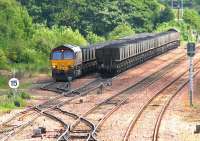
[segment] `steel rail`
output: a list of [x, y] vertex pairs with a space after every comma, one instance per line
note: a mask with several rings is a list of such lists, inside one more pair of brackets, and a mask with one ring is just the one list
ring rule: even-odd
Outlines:
[[[44, 103], [50, 102], [48, 101], [53, 101], [54, 99], [61, 98], [63, 96], [69, 94], [67, 93], [68, 94], [64, 93], [63, 92], [62, 96], [57, 96], [57, 97], [47, 101], [47, 102]], [[168, 66], [177, 60], [178, 60], [182, 57], [184, 56], [182, 56], [180, 57], [166, 66], [164, 68]], [[35, 106], [30, 108], [31, 109], [37, 109], [38, 105]], [[115, 77], [113, 79], [117, 77], [115, 75]], [[91, 83], [93, 82], [90, 82], [87, 84]], [[76, 91], [75, 89], [74, 93]], [[39, 104], [42, 105], [44, 104]], [[24, 112], [26, 112], [25, 110]], [[83, 87], [84, 87], [84, 86], [83, 85]], [[77, 89], [78, 89], [78, 88], [77, 87]], [[72, 90], [72, 92], [73, 92], [73, 91]], [[69, 93], [70, 93], [70, 92], [69, 91]], [[12, 119], [11, 118], [11, 120], [12, 120]]]
[[[32, 107], [31, 107], [28, 109], [16, 114], [12, 117], [3, 123], [1, 125], [5, 124], [17, 117], [17, 116], [23, 114], [21, 113], [26, 113], [28, 111], [33, 110], [41, 105], [43, 105], [48, 104], [46, 103], [56, 100], [54, 99], [59, 99], [63, 97], [64, 96], [69, 95], [71, 93], [76, 93], [78, 92], [79, 94], [78, 90], [84, 88], [86, 86], [91, 85], [89, 84], [93, 83], [93, 81], [88, 83], [87, 84], [82, 86], [79, 88], [73, 90], [67, 93], [62, 93], [64, 94], [55, 97], [49, 100], [48, 100], [41, 104], [36, 105]], [[185, 55], [183, 55], [181, 56], [172, 62], [160, 69], [163, 70], [161, 69], [166, 69], [170, 67], [172, 67], [170, 66], [179, 60], [183, 58], [186, 58]], [[115, 79], [118, 77], [116, 76], [111, 79]], [[123, 75], [123, 73], [122, 73], [118, 75]], [[143, 81], [144, 81], [144, 79], [140, 80]], [[95, 79], [94, 81], [96, 81]]]
[[[170, 63], [167, 67], [165, 67], [159, 71], [163, 73], [160, 73], [156, 72], [140, 81], [137, 83], [129, 87], [114, 95], [96, 105], [84, 114], [83, 113], [82, 117], [86, 117], [88, 114], [92, 113], [92, 111], [96, 110], [98, 107], [111, 100], [134, 88], [138, 89], [137, 88], [137, 85], [141, 84], [142, 85], [151, 85], [145, 82], [148, 81], [155, 81], [158, 79], [154, 77], [154, 75], [161, 77], [162, 77], [163, 74], [164, 76], [163, 70], [165, 70], [164, 73], [167, 70], [171, 69], [174, 66], [171, 64], [177, 64], [177, 60], [178, 61], [182, 60], [180, 58], [178, 59], [174, 62]], [[94, 133], [95, 135], [96, 131], [110, 115], [116, 111], [128, 98], [128, 95], [126, 98], [124, 95], [124, 98], [118, 102], [116, 106], [102, 118], [93, 131], [90, 132], [88, 137], [87, 140], [90, 140], [91, 138], [95, 140], [94, 137]], [[72, 130], [79, 124], [80, 120], [79, 118], [71, 127], [70, 129]], [[67, 139], [69, 139], [69, 135], [70, 137], [69, 133]]]
[[[41, 104], [33, 106], [34, 107], [29, 108], [29, 109], [16, 114], [14, 114], [16, 115], [10, 118], [10, 119], [0, 125], [4, 125], [16, 118], [16, 116], [20, 116], [21, 114], [25, 114], [29, 111], [32, 110], [39, 111], [38, 116], [35, 117], [37, 118], [33, 118], [26, 123], [24, 123], [18, 126], [17, 128], [19, 128], [18, 132], [20, 132], [22, 130], [30, 124], [42, 114], [40, 113], [42, 113], [56, 107], [61, 106], [59, 103], [55, 105], [51, 106], [46, 106], [48, 107], [43, 109], [41, 106], [44, 106], [50, 104], [56, 100], [66, 96], [67, 95], [76, 91], [78, 91], [82, 89], [84, 89], [84, 87], [86, 87], [100, 80], [95, 79], [97, 80], [95, 80], [84, 85], [78, 88], [66, 93], [64, 93], [61, 95], [55, 97], [49, 100], [48, 100]], [[84, 95], [84, 94], [88, 94], [86, 92], [83, 94], [78, 95], [75, 97], [73, 97], [68, 100], [66, 100], [68, 101], [62, 104], [64, 104], [77, 98]], [[11, 129], [10, 130], [10, 131], [14, 131], [12, 132], [8, 135], [5, 137], [3, 138], [6, 138], [6, 141], [10, 136], [15, 134], [14, 129], [17, 129], [15, 128]], [[96, 88], [91, 89], [93, 90]]]
[[[133, 118], [127, 129], [123, 138], [123, 141], [128, 141], [130, 134], [136, 123], [139, 119], [143, 112], [154, 99], [169, 87], [178, 80], [184, 75], [187, 74], [188, 68], [187, 71], [186, 71], [182, 73], [171, 82], [168, 84], [153, 96], [144, 104], [143, 105], [141, 109], [140, 107], [140, 109], [137, 113]], [[197, 63], [196, 61], [195, 66], [198, 65], [198, 61]], [[159, 129], [155, 129], [155, 131], [157, 130]], [[155, 135], [156, 137], [156, 134]]]
[[[179, 87], [177, 91], [170, 97], [163, 107], [161, 112], [160, 112], [158, 117], [156, 121], [156, 124], [154, 128], [153, 137], [152, 141], [157, 141], [158, 139], [158, 135], [161, 123], [161, 122], [166, 111], [169, 105], [175, 96], [188, 84], [189, 80], [187, 80], [183, 85]], [[193, 75], [196, 76], [200, 71], [200, 70], [199, 70]]]

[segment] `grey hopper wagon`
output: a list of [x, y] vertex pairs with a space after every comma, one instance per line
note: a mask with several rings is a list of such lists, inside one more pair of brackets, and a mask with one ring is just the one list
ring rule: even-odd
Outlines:
[[143, 62], [151, 58], [168, 51], [179, 46], [180, 44], [180, 36], [178, 32], [174, 30], [171, 30], [166, 32], [160, 33], [153, 33], [155, 34], [149, 33], [137, 34], [137, 35], [124, 38], [110, 42], [105, 43], [104, 46], [96, 50], [96, 54], [97, 64], [99, 72], [105, 75], [114, 75], [119, 73], [127, 69]]

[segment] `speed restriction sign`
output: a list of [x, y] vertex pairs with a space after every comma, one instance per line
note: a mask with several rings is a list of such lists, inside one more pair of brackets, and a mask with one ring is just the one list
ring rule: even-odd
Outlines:
[[11, 78], [8, 83], [9, 87], [13, 89], [17, 89], [19, 86], [19, 80], [16, 78]]

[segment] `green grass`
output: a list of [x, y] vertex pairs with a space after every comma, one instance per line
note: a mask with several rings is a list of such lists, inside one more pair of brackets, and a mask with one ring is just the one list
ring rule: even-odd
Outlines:
[[8, 88], [8, 78], [4, 76], [0, 75], [0, 89], [3, 89]]
[[31, 82], [28, 82], [24, 83], [20, 83], [20, 87], [19, 85], [20, 89], [25, 89], [29, 88], [32, 84]]
[[12, 110], [13, 109], [25, 107], [27, 104], [26, 100], [30, 99], [31, 97], [30, 95], [24, 92], [19, 93], [15, 95], [11, 92], [10, 92], [6, 95], [0, 96], [0, 111], [1, 113], [6, 112], [8, 112]]

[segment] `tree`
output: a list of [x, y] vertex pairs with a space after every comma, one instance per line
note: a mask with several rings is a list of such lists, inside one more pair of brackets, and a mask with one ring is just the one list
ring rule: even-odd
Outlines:
[[33, 18], [34, 22], [39, 23], [47, 24], [48, 28], [54, 25], [65, 26], [70, 26], [73, 30], [78, 29], [85, 37], [90, 32], [91, 32], [99, 36], [104, 36], [111, 32], [115, 27], [124, 23], [130, 24], [132, 28], [135, 28], [137, 32], [152, 31], [154, 27], [154, 23], [160, 11], [160, 4], [155, 0], [123, 0], [80, 0], [61, 0], [57, 1], [37, 0], [28, 0], [30, 1], [22, 0], [17, 0], [28, 9], [29, 13]]
[[107, 40], [112, 40], [121, 38], [127, 36], [135, 34], [134, 30], [132, 29], [130, 25], [126, 24], [121, 24], [123, 25], [120, 25], [115, 28], [114, 29], [113, 31], [109, 33], [107, 38], [109, 39]]
[[92, 44], [101, 43], [105, 41], [105, 38], [103, 37], [101, 37], [91, 32], [89, 32], [86, 38], [89, 43]]
[[160, 12], [158, 19], [158, 23], [169, 22], [173, 20], [174, 20], [175, 17], [173, 11], [167, 6], [166, 5], [165, 9]]
[[200, 33], [200, 16], [197, 11], [189, 9], [185, 9], [184, 13], [184, 17], [183, 18], [185, 22], [189, 24], [194, 28], [196, 28]]

